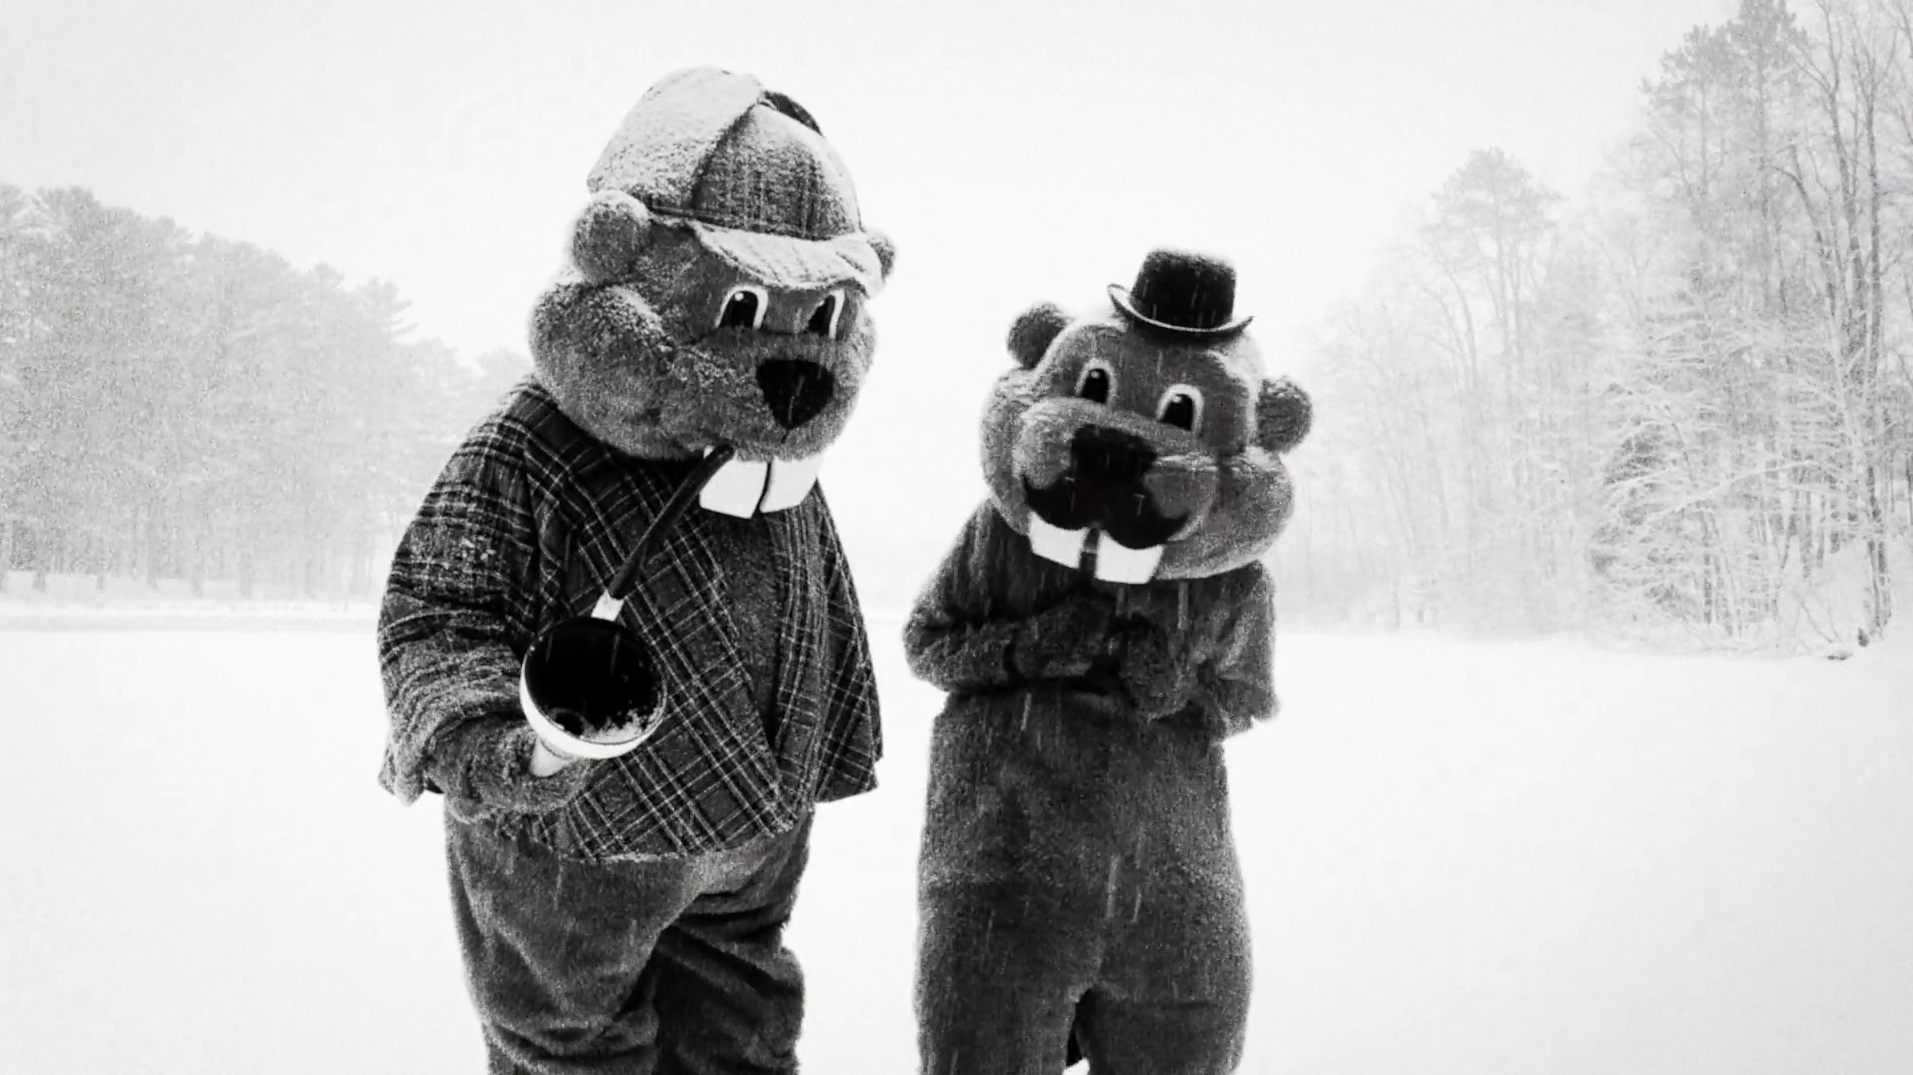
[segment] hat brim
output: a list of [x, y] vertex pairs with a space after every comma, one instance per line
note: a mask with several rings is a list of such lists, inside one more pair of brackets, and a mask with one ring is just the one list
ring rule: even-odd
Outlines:
[[821, 241], [718, 226], [684, 218], [673, 222], [689, 227], [705, 247], [736, 268], [767, 285], [794, 290], [821, 290], [852, 282], [872, 297], [882, 289], [884, 280], [881, 261], [868, 236], [858, 231]]
[[1226, 337], [1238, 333], [1253, 320], [1253, 315], [1245, 315], [1221, 325], [1208, 328], [1201, 328], [1171, 324], [1144, 315], [1134, 306], [1129, 289], [1117, 284], [1110, 284], [1107, 289], [1112, 302], [1124, 316], [1143, 327], [1170, 336], [1192, 339], [1209, 339]]

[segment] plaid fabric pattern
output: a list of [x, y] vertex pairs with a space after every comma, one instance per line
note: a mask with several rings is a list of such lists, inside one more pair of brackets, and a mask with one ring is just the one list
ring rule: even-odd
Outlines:
[[[499, 824], [585, 862], [720, 850], [791, 829], [816, 804], [872, 789], [881, 748], [878, 703], [865, 630], [854, 587], [821, 487], [796, 508], [744, 521], [692, 509], [658, 545], [625, 606], [625, 619], [653, 649], [664, 679], [663, 730], [634, 752], [598, 765], [583, 793], [563, 810]], [[518, 678], [523, 655], [537, 631], [558, 620], [587, 613], [635, 540], [690, 469], [691, 463], [622, 456], [565, 419], [547, 390], [528, 379], [455, 451], [400, 542], [381, 609], [378, 640], [390, 725], [380, 784], [408, 804], [429, 789], [426, 768], [432, 738], [465, 721], [500, 714], [519, 717]], [[770, 669], [750, 669], [740, 658], [725, 569], [725, 529], [739, 524], [768, 527], [779, 589], [778, 651]], [[752, 701], [751, 675], [774, 675], [772, 734]]]

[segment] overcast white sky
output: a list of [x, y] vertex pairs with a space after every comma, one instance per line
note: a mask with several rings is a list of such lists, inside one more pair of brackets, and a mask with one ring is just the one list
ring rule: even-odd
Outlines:
[[1406, 205], [1427, 195], [1477, 147], [1499, 144], [1564, 192], [1574, 193], [1632, 117], [1640, 83], [1691, 26], [1729, 18], [1733, 0], [1317, 0], [1173, 0], [1105, 5], [1022, 0], [936, 4], [701, 2], [387, 4], [383, 2], [8, 0], [0, 19], [0, 181], [28, 188], [81, 184], [111, 203], [280, 251], [302, 267], [323, 260], [356, 281], [374, 275], [396, 281], [422, 334], [442, 337], [464, 352], [523, 344], [524, 317], [584, 193], [584, 175], [626, 109], [655, 77], [680, 66], [709, 63], [750, 71], [807, 105], [852, 167], [870, 224], [890, 231], [900, 247], [900, 272], [878, 312], [889, 333], [879, 362], [981, 349], [993, 369], [1006, 320], [1030, 300], [1095, 301], [1106, 282], [1128, 280], [1142, 251], [1159, 241], [1204, 246], [1234, 258], [1242, 272], [1239, 307], [1273, 330], [1306, 322], [1359, 282]]

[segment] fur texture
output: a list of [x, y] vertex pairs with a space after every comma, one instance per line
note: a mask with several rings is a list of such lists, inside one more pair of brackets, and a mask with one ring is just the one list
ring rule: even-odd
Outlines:
[[1273, 714], [1268, 580], [1259, 563], [1205, 578], [1129, 586], [1100, 582], [1037, 556], [987, 503], [980, 507], [916, 605], [904, 640], [914, 673], [950, 693], [933, 731], [930, 784], [919, 864], [918, 1012], [921, 1071], [965, 1075], [1010, 1071], [1061, 1071], [1072, 1028], [1098, 1071], [1224, 1073], [1239, 1057], [1248, 996], [1249, 953], [1240, 877], [1232, 842], [1222, 740]]
[[[689, 228], [655, 216], [641, 226], [621, 195], [599, 196], [583, 213], [575, 235], [573, 263], [542, 295], [532, 317], [532, 353], [537, 374], [569, 416], [593, 435], [633, 456], [684, 459], [720, 442], [736, 446], [740, 460], [797, 459], [819, 454], [841, 434], [869, 369], [877, 342], [865, 292], [848, 282], [809, 291], [770, 288], [710, 252]], [[812, 362], [831, 378], [830, 399], [814, 417], [792, 429], [779, 421], [759, 377], [760, 366], [772, 360]], [[758, 288], [764, 295], [762, 322], [756, 326], [719, 327], [727, 300], [740, 287]], [[833, 335], [807, 331], [825, 299], [839, 303]]]
[[[535, 304], [530, 331], [534, 371], [456, 451], [402, 541], [381, 615], [381, 653], [393, 723], [381, 781], [407, 802], [431, 783], [448, 794], [454, 893], [468, 972], [497, 1071], [710, 1070], [790, 1071], [802, 1004], [801, 975], [777, 938], [792, 905], [812, 806], [870, 789], [881, 740], [864, 623], [825, 500], [814, 484], [818, 456], [842, 433], [872, 361], [876, 337], [866, 306], [895, 263], [890, 240], [863, 227], [849, 175], [806, 111], [746, 75], [704, 67], [669, 75], [645, 93], [593, 167], [563, 268]], [[731, 500], [705, 495], [666, 537], [625, 602], [625, 622], [660, 658], [666, 700], [660, 735], [628, 754], [533, 776], [516, 675], [535, 630], [588, 609], [699, 454], [719, 444], [737, 450], [722, 473], [764, 476]], [[763, 835], [796, 852], [738, 858], [740, 842]]]
[[[1292, 512], [1293, 491], [1281, 457], [1308, 433], [1309, 397], [1289, 380], [1266, 378], [1254, 340], [1245, 333], [1194, 340], [1140, 332], [1116, 310], [1073, 319], [1046, 302], [1017, 317], [1006, 342], [1014, 365], [995, 385], [982, 420], [982, 461], [990, 493], [917, 601], [904, 635], [913, 673], [950, 694], [933, 733], [930, 788], [919, 866], [919, 1070], [949, 1075], [1062, 1070], [1079, 1042], [1094, 1072], [1222, 1074], [1240, 1062], [1249, 992], [1249, 947], [1221, 742], [1274, 715], [1271, 583], [1259, 562]], [[1162, 554], [1147, 582], [1112, 581], [1083, 536], [1103, 531], [1130, 551], [1154, 544]]]
[[437, 737], [428, 750], [432, 779], [446, 796], [449, 813], [472, 821], [490, 814], [542, 814], [568, 807], [583, 789], [591, 770], [586, 766], [570, 766], [541, 779], [523, 779], [529, 768], [537, 733], [517, 715], [482, 717], [457, 726]]
[[[1257, 343], [1247, 333], [1204, 344], [1164, 342], [1135, 332], [1115, 311], [1066, 323], [1058, 307], [1045, 302], [1022, 314], [1011, 328], [1008, 348], [1019, 367], [1000, 376], [987, 406], [981, 441], [982, 466], [994, 501], [1012, 527], [1027, 535], [1031, 510], [1025, 482], [1047, 488], [1072, 468], [1074, 439], [1086, 426], [1099, 426], [1136, 437], [1155, 454], [1155, 462], [1140, 479], [1160, 513], [1183, 521], [1166, 544], [1155, 578], [1191, 578], [1219, 573], [1258, 559], [1272, 547], [1292, 511], [1293, 489], [1281, 456], [1306, 435], [1311, 411], [1308, 396], [1286, 378], [1265, 379]], [[1158, 414], [1167, 392], [1185, 384], [1201, 394], [1199, 426], [1192, 432], [1163, 422]], [[1082, 398], [1079, 384], [1092, 361], [1109, 369], [1112, 395], [1104, 403]]]
[[574, 225], [567, 264], [539, 300], [530, 324], [534, 368], [568, 415], [594, 436], [632, 456], [665, 459], [696, 455], [717, 444], [731, 444], [744, 462], [810, 459], [843, 431], [872, 360], [876, 336], [865, 306], [891, 273], [896, 251], [887, 237], [864, 226], [848, 172], [807, 111], [746, 75], [710, 68], [675, 72], [652, 87], [628, 115], [587, 179], [590, 198]]

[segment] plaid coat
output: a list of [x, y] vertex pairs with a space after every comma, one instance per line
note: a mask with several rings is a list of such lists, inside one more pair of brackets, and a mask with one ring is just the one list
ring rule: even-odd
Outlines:
[[[626, 604], [625, 618], [654, 650], [664, 681], [663, 729], [641, 748], [597, 766], [584, 790], [568, 807], [545, 815], [501, 819], [501, 825], [583, 861], [707, 852], [791, 829], [814, 805], [872, 789], [881, 746], [877, 697], [862, 615], [821, 486], [798, 507], [745, 522], [692, 508], [657, 545]], [[522, 719], [517, 687], [523, 654], [539, 629], [566, 617], [587, 614], [635, 540], [693, 464], [628, 457], [592, 438], [563, 415], [545, 388], [528, 379], [457, 448], [400, 542], [381, 609], [378, 642], [390, 724], [380, 783], [407, 804], [431, 789], [428, 750], [435, 736], [465, 721], [500, 714]], [[778, 582], [777, 654], [765, 669], [744, 666], [726, 568], [726, 527], [765, 526]], [[767, 692], [775, 718], [767, 723], [753, 699], [754, 677], [773, 676]]]

